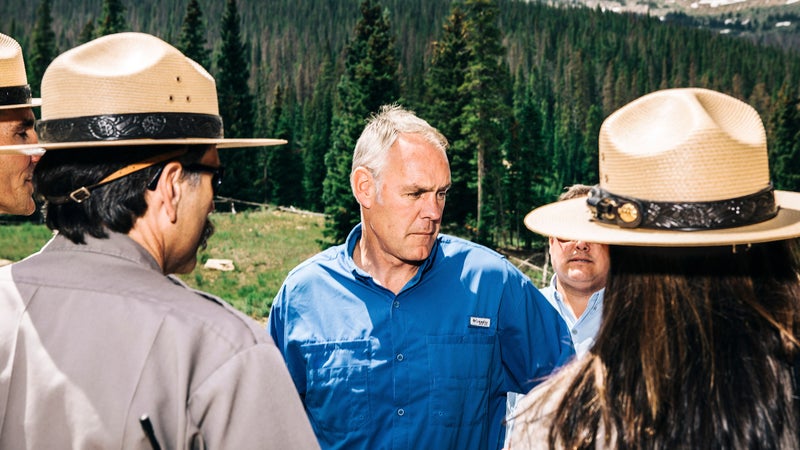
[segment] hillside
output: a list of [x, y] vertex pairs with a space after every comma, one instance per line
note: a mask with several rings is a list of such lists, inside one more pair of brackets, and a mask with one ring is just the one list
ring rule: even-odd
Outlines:
[[[329, 59], [340, 54], [359, 16], [359, 0], [238, 0], [237, 5], [242, 21], [241, 30], [252, 47], [252, 68], [263, 64], [270, 68], [269, 84], [287, 80], [292, 72], [296, 72], [298, 93], [304, 99], [310, 95], [320, 67]], [[439, 31], [449, 9], [450, 0], [384, 0], [380, 3], [391, 12], [394, 30], [400, 38], [401, 59], [404, 67], [419, 64], [429, 51], [429, 42]], [[123, 0], [130, 30], [150, 33], [172, 43], [176, 42], [185, 13], [188, 0], [161, 1], [157, 0]], [[102, 10], [102, 0], [51, 0], [53, 26], [60, 52], [78, 44], [78, 35], [89, 20], [98, 21]], [[0, 32], [14, 34], [25, 49], [34, 24], [39, 0], [4, 0], [0, 5]], [[199, 0], [205, 23], [207, 47], [215, 52], [219, 47], [220, 25], [226, 1], [216, 0]]]
[[[294, 79], [299, 98], [309, 98], [320, 69], [328, 59], [339, 56], [359, 16], [359, 0], [239, 0], [237, 4], [242, 20], [242, 31], [252, 48], [251, 68], [263, 66], [268, 68], [268, 86]], [[662, 21], [746, 38], [753, 42], [800, 52], [800, 4], [793, 0], [572, 0], [562, 1], [556, 0], [546, 3], [568, 7], [582, 6], [616, 12], [630, 12], [658, 18]], [[420, 69], [431, 56], [431, 43], [439, 37], [442, 25], [448, 14], [452, 0], [380, 0], [389, 13], [398, 41], [402, 74]], [[130, 29], [154, 34], [170, 42], [176, 42], [188, 0], [161, 2], [157, 0], [123, 0]], [[51, 0], [53, 23], [59, 52], [77, 45], [79, 34], [87, 22], [99, 20], [102, 9], [102, 0]], [[41, 0], [6, 0], [0, 3], [0, 31], [12, 34], [26, 48]], [[200, 0], [206, 31], [206, 45], [212, 52], [219, 49], [220, 22], [226, 2], [218, 0]], [[516, 21], [521, 8], [518, 0], [499, 0], [502, 21], [509, 25]], [[523, 55], [510, 54], [508, 64], [512, 74], [523, 62]], [[414, 83], [416, 78], [409, 74], [404, 83]], [[505, 42], [513, 45], [514, 37], [506, 35]]]
[[[800, 115], [795, 102], [800, 84], [800, 54], [752, 42], [759, 39], [789, 42], [794, 24], [790, 19], [780, 27], [763, 25], [776, 18], [787, 19], [793, 5], [764, 7], [757, 19], [746, 18], [743, 11], [730, 12], [729, 28], [741, 22], [738, 32], [744, 39], [703, 24], [726, 24], [722, 16], [683, 13], [677, 8], [663, 16], [614, 12], [612, 7], [555, 7], [539, 2], [504, 0], [380, 0], [365, 4], [372, 22], [365, 25], [359, 0], [238, 0], [236, 41], [246, 44], [229, 47], [221, 64], [238, 57], [227, 73], [212, 65], [210, 72], [219, 80], [218, 90], [253, 99], [250, 103], [220, 102], [226, 130], [253, 130], [251, 135], [286, 138], [289, 144], [275, 152], [224, 152], [227, 176], [220, 195], [242, 200], [343, 214], [339, 233], [350, 229], [349, 221], [357, 219], [348, 185], [349, 157], [358, 134], [358, 124], [381, 104], [396, 102], [415, 110], [448, 137], [454, 184], [445, 213], [445, 229], [454, 234], [479, 236], [505, 246], [530, 248], [535, 243], [521, 221], [530, 208], [553, 200], [566, 185], [597, 183], [597, 134], [603, 119], [617, 108], [647, 92], [672, 87], [696, 86], [716, 89], [749, 102], [762, 114], [769, 138], [776, 188], [800, 190], [800, 148], [795, 137], [800, 130]], [[176, 44], [188, 0], [178, 0], [168, 7], [154, 0], [119, 0], [125, 4], [128, 29], [152, 33]], [[52, 26], [59, 51], [73, 46], [87, 21], [98, 22], [103, 0], [79, 2], [51, 0]], [[0, 30], [19, 38], [28, 55], [33, 54], [32, 31], [36, 8], [46, 0], [0, 2]], [[206, 47], [219, 53], [223, 1], [199, 0], [205, 23]], [[354, 33], [357, 21], [361, 30], [383, 30], [379, 40], [364, 32]], [[763, 32], [777, 29], [783, 34], [773, 39]], [[374, 53], [364, 52], [373, 42], [381, 42]], [[374, 80], [389, 80], [388, 87], [373, 85]], [[645, 5], [653, 10], [661, 6], [656, 0]], [[374, 76], [378, 64], [386, 77]], [[478, 188], [490, 194], [479, 200]], [[252, 124], [236, 118], [253, 116]]]

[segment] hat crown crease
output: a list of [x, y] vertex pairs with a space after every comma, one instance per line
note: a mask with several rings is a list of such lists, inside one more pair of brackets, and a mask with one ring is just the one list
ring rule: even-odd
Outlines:
[[[766, 135], [760, 119], [748, 104], [734, 105], [729, 102], [721, 102], [715, 92], [692, 89], [679, 90], [667, 96], [657, 93], [645, 96], [612, 114], [602, 126], [600, 134], [600, 183], [603, 188], [616, 194], [653, 201], [676, 202], [698, 202], [728, 199], [754, 193], [770, 185], [766, 146]], [[672, 122], [669, 126], [653, 126], [664, 121]], [[731, 115], [731, 107], [737, 110]]]
[[43, 105], [42, 119], [47, 120], [89, 116], [154, 112], [185, 113], [219, 115], [214, 79], [200, 66], [184, 56], [176, 49], [160, 39], [140, 33], [122, 33], [125, 38], [113, 35], [113, 39], [100, 38], [88, 44], [68, 51], [50, 65], [44, 75], [42, 85], [42, 95], [49, 100]]

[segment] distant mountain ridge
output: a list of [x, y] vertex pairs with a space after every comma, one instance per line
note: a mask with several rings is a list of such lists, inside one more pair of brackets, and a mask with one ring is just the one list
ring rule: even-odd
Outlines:
[[577, 5], [620, 13], [634, 13], [657, 17], [663, 21], [675, 22], [683, 25], [709, 29], [720, 33], [744, 37], [755, 42], [800, 52], [800, 0], [661, 0], [649, 1], [627, 0], [571, 0], [550, 2], [555, 5]]

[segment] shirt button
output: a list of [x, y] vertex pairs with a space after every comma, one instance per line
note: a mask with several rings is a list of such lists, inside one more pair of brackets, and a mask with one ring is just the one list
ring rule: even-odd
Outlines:
[[393, 307], [395, 308], [399, 308], [400, 304], [400, 302], [398, 301], [394, 301], [393, 303]]
[[399, 361], [403, 361], [404, 359], [404, 355], [402, 354], [397, 354], [396, 358], [398, 362]]
[[404, 409], [401, 408], [397, 410], [398, 417], [399, 416], [403, 416], [405, 412]]
[[571, 329], [572, 334], [577, 334], [578, 332], [578, 330], [577, 329], [573, 329], [572, 331]]

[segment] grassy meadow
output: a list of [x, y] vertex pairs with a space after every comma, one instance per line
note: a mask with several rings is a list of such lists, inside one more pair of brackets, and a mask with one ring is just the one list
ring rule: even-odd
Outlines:
[[[244, 211], [235, 214], [216, 212], [210, 216], [217, 230], [209, 241], [208, 247], [199, 253], [197, 266], [193, 272], [179, 276], [189, 285], [224, 298], [238, 309], [262, 322], [268, 315], [271, 304], [287, 273], [300, 262], [320, 251], [324, 219], [318, 215], [299, 214], [270, 209]], [[18, 261], [36, 251], [49, 240], [52, 234], [44, 225], [20, 223], [0, 225], [0, 259]], [[508, 254], [509, 259], [531, 277], [539, 286], [543, 283], [541, 272], [531, 265], [523, 262], [524, 255]], [[232, 260], [235, 268], [232, 272], [206, 269], [202, 266], [210, 258]]]
[[[268, 210], [240, 212], [236, 214], [224, 213], [212, 213], [211, 218], [217, 230], [209, 241], [207, 249], [199, 253], [198, 264], [194, 271], [180, 277], [189, 285], [224, 298], [236, 308], [261, 321], [268, 315], [272, 301], [289, 270], [308, 257], [321, 250], [318, 241], [322, 239], [323, 217], [292, 213], [272, 209]], [[45, 226], [27, 223], [0, 225], [0, 259], [17, 261], [36, 251], [49, 240], [52, 234]], [[203, 265], [209, 258], [230, 259], [236, 268], [232, 271], [204, 270]]]

